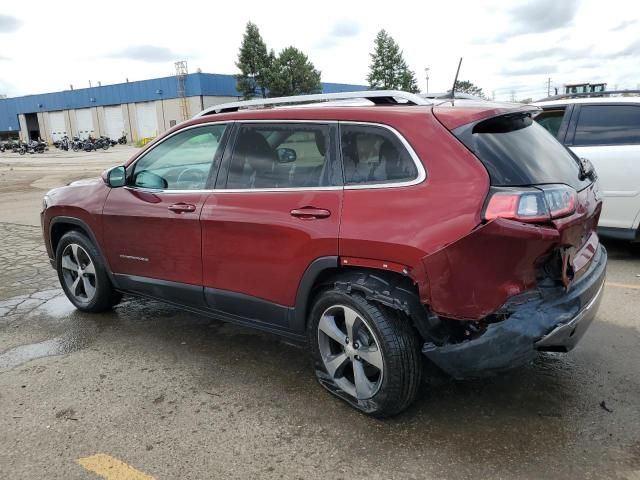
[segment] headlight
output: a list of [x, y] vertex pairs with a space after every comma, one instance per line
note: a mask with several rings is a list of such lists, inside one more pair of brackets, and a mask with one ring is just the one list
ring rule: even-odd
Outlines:
[[49, 202], [49, 198], [46, 194], [43, 198], [42, 203], [42, 211], [45, 211], [48, 207]]

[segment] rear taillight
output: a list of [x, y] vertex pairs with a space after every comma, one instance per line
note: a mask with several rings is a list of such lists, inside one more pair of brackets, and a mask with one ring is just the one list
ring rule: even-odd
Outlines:
[[573, 188], [565, 185], [544, 185], [530, 188], [492, 188], [485, 208], [483, 218], [487, 221], [497, 218], [504, 218], [533, 223], [547, 221], [569, 215], [576, 210], [577, 194]]

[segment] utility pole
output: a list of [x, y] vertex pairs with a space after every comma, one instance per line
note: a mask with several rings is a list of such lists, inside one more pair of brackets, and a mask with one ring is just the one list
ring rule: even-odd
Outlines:
[[428, 66], [426, 69], [425, 67], [426, 85], [426, 92], [428, 95], [429, 91], [429, 73], [430, 69]]
[[189, 110], [186, 95], [185, 80], [188, 73], [187, 61], [179, 61], [175, 63], [177, 86], [177, 96], [180, 100], [180, 109], [182, 120], [189, 120]]
[[511, 93], [511, 102], [514, 103], [516, 102], [515, 95], [515, 91], [512, 90]]
[[551, 94], [551, 78], [549, 77], [547, 81], [547, 96], [549, 97]]

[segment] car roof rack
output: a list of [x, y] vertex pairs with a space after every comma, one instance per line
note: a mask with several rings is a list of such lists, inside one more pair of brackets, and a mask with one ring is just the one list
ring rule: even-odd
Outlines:
[[339, 100], [365, 99], [370, 101], [375, 105], [432, 105], [432, 102], [418, 95], [402, 91], [390, 90], [369, 90], [365, 91], [344, 92], [325, 94], [315, 94], [250, 100], [226, 103], [215, 105], [207, 108], [193, 117], [195, 118], [207, 115], [240, 111], [240, 109], [260, 108], [269, 106], [274, 107], [280, 105], [303, 104], [328, 102]]
[[575, 93], [561, 94], [547, 97], [537, 101], [537, 102], [557, 100], [566, 99], [576, 98], [593, 97], [604, 97], [613, 95], [617, 95], [630, 94], [634, 96], [640, 95], [640, 90], [615, 90], [611, 91], [591, 92]]

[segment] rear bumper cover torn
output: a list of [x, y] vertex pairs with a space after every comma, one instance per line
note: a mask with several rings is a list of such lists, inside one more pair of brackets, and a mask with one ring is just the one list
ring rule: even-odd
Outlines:
[[[534, 358], [537, 351], [569, 351], [577, 344], [594, 318], [602, 296], [606, 273], [607, 253], [601, 245], [586, 273], [571, 285], [568, 291], [563, 288], [539, 289], [532, 299], [519, 303], [518, 298], [526, 298], [520, 295], [509, 300], [501, 310], [508, 310], [511, 314], [506, 320], [489, 324], [485, 332], [473, 339], [439, 346], [429, 342], [425, 343], [422, 350], [423, 354], [443, 370], [455, 378], [483, 377], [520, 366], [529, 362]], [[530, 299], [531, 292], [527, 292]]]

